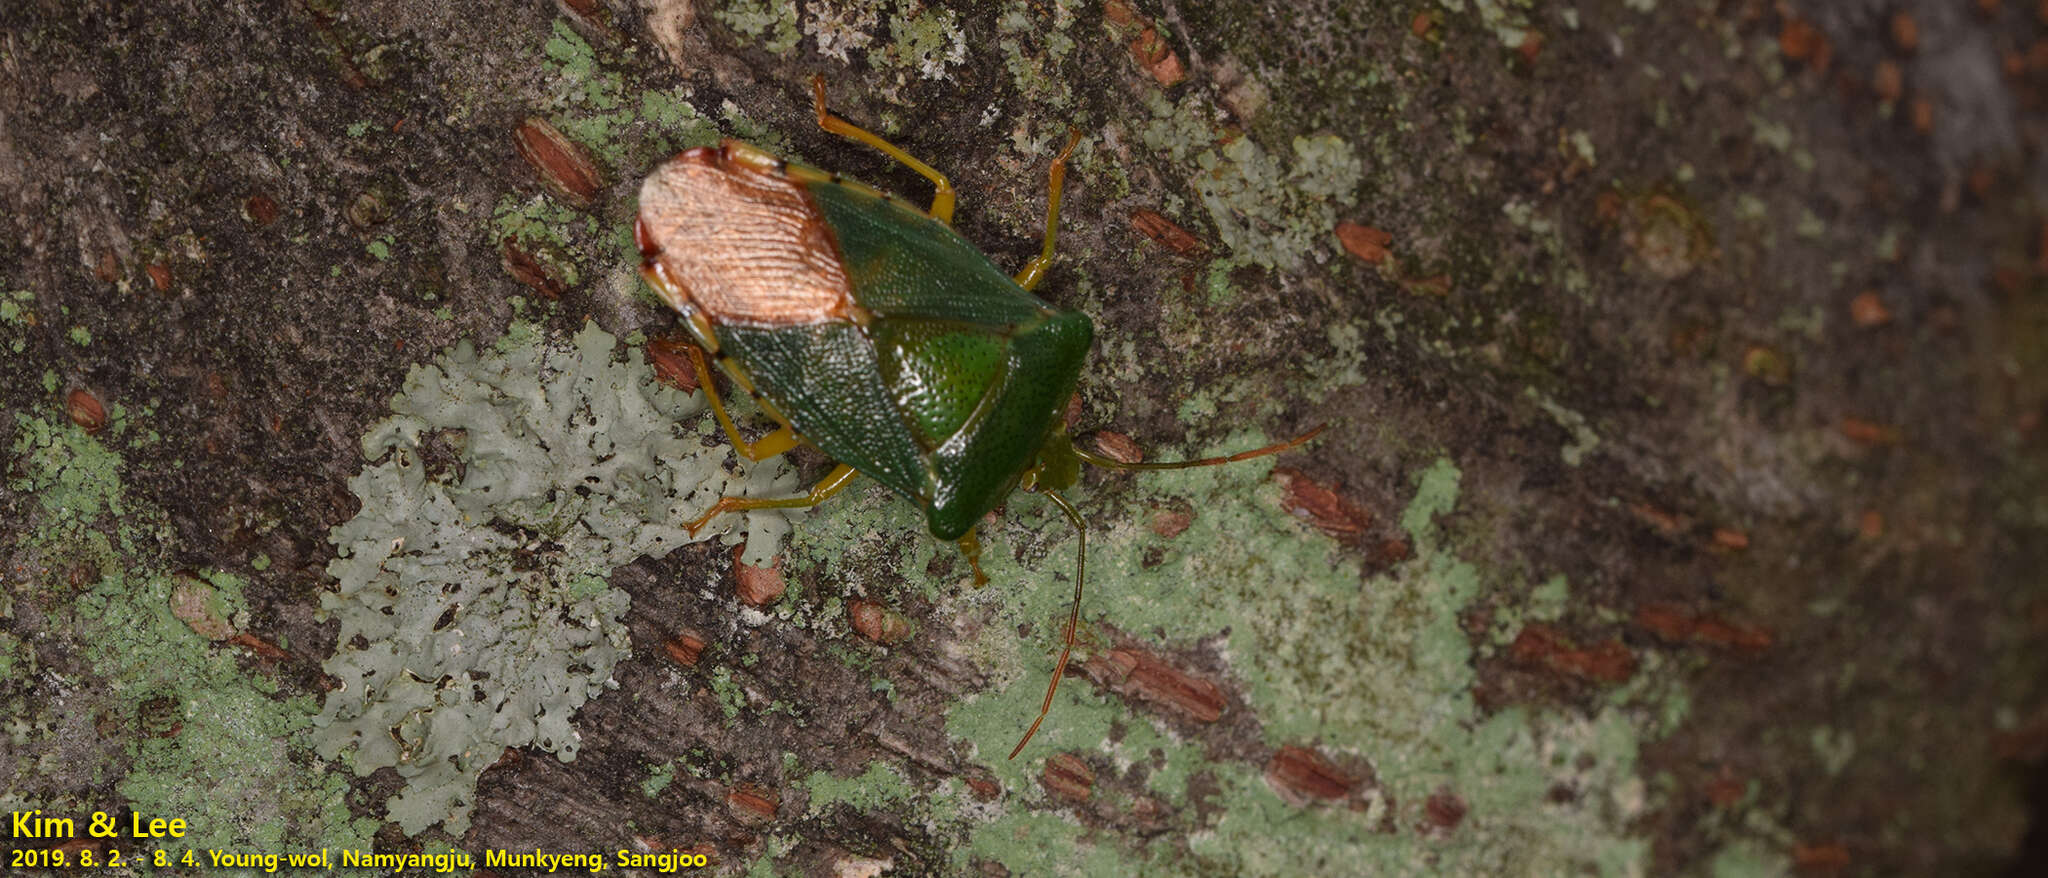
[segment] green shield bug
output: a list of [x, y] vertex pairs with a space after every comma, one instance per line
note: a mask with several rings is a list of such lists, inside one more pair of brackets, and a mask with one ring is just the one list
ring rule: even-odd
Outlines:
[[[922, 508], [933, 536], [957, 542], [983, 585], [974, 525], [1016, 489], [1044, 494], [1080, 532], [1072, 605], [1060, 654], [1040, 712], [1009, 756], [1019, 754], [1048, 714], [1075, 642], [1086, 564], [1086, 531], [1078, 511], [1059, 492], [1077, 481], [1080, 463], [1115, 469], [1167, 469], [1215, 465], [1286, 451], [1311, 439], [1321, 426], [1289, 441], [1225, 457], [1173, 462], [1125, 463], [1075, 447], [1061, 418], [1092, 341], [1093, 326], [1086, 314], [1056, 308], [1031, 293], [1052, 262], [1065, 163], [1080, 138], [1076, 130], [1052, 164], [1042, 251], [1013, 278], [951, 228], [954, 192], [946, 176], [873, 134], [827, 112], [822, 77], [811, 80], [818, 125], [881, 151], [935, 183], [936, 195], [927, 211], [835, 174], [793, 164], [736, 140], [685, 151], [656, 169], [643, 183], [635, 232], [646, 280], [680, 314], [701, 351], [692, 351], [693, 365], [721, 426], [741, 455], [756, 462], [808, 443], [838, 464], [804, 496], [773, 499], [725, 497], [688, 525], [693, 533], [722, 512], [815, 506], [843, 489], [857, 473], [869, 476]], [[752, 443], [740, 436], [710, 379], [707, 351], [779, 427]]]

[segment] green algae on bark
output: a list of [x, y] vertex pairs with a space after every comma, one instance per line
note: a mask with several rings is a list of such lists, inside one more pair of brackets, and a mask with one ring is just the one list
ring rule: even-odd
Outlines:
[[[0, 639], [0, 665], [60, 681], [69, 694], [55, 698], [30, 698], [31, 689], [0, 683], [0, 712], [12, 717], [0, 748], [22, 757], [0, 761], [0, 807], [73, 815], [110, 809], [99, 790], [107, 784], [137, 813], [183, 819], [190, 828], [178, 843], [195, 848], [256, 849], [367, 845], [374, 823], [350, 815], [343, 778], [319, 770], [304, 737], [317, 711], [309, 696], [281, 697], [275, 679], [243, 666], [239, 649], [201, 633], [210, 629], [178, 614], [178, 591], [203, 588], [218, 623], [246, 627], [241, 578], [218, 571], [173, 574], [164, 563], [169, 526], [163, 510], [127, 495], [120, 452], [153, 444], [148, 432], [130, 429], [124, 416], [98, 438], [73, 425], [17, 415], [9, 448], [9, 489], [37, 500], [19, 529], [0, 536], [8, 586], [0, 614], [16, 631]], [[56, 662], [37, 662], [34, 644], [52, 642], [76, 645]]]

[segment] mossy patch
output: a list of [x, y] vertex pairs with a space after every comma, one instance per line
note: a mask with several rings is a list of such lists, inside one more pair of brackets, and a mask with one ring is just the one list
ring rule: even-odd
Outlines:
[[729, 0], [712, 11], [712, 16], [737, 32], [759, 40], [767, 51], [777, 55], [787, 54], [801, 40], [797, 4], [792, 0]]

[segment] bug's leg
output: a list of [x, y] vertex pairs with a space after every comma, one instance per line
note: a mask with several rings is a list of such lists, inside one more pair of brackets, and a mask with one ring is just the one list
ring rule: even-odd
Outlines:
[[1052, 162], [1049, 174], [1048, 207], [1044, 240], [1041, 253], [1030, 261], [1015, 277], [1016, 283], [1027, 291], [1035, 288], [1053, 259], [1059, 210], [1061, 201], [1066, 161], [1080, 140], [1081, 133], [1078, 128], [1070, 128], [1069, 138], [1064, 148]]
[[876, 148], [933, 182], [936, 188], [935, 198], [928, 212], [933, 218], [950, 225], [955, 203], [955, 194], [949, 179], [942, 173], [874, 134], [843, 119], [829, 114], [826, 107], [825, 83], [822, 76], [813, 74], [811, 81], [818, 124], [822, 129]]
[[858, 474], [851, 465], [841, 464], [833, 469], [804, 496], [766, 499], [728, 496], [722, 498], [702, 515], [684, 525], [692, 536], [712, 519], [723, 513], [769, 508], [803, 508], [817, 505], [842, 490]]
[[1079, 535], [1079, 542], [1073, 601], [1065, 633], [1064, 646], [1055, 668], [1039, 714], [1009, 755], [1009, 759], [1014, 759], [1034, 735], [1050, 711], [1054, 697], [1068, 665], [1076, 638], [1085, 573], [1086, 551], [1086, 530], [1078, 513], [1068, 501], [1054, 490], [1043, 488], [1043, 493], [1056, 504], [1075, 526]]
[[1076, 457], [1092, 465], [1112, 469], [1135, 470], [1163, 470], [1215, 466], [1280, 453], [1310, 441], [1327, 427], [1325, 423], [1287, 441], [1231, 455], [1182, 461], [1126, 463], [1089, 452], [1077, 446], [1072, 450]]
[[979, 588], [986, 585], [988, 579], [983, 571], [979, 562], [981, 551], [978, 539], [974, 530], [970, 528], [967, 533], [958, 540], [959, 547], [970, 564], [974, 574], [974, 587]]
[[704, 390], [717, 420], [736, 450], [751, 461], [758, 462], [783, 453], [799, 444], [792, 427], [785, 423], [776, 430], [751, 443], [742, 437], [724, 406], [703, 351], [692, 344], [690, 353], [699, 384]]

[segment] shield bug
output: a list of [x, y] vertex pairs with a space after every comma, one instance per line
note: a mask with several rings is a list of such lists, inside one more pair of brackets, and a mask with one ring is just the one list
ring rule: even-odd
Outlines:
[[[1052, 163], [1042, 251], [1012, 277], [951, 228], [955, 194], [946, 176], [885, 140], [827, 112], [823, 78], [811, 80], [817, 122], [822, 129], [878, 149], [933, 182], [937, 192], [928, 210], [835, 174], [790, 163], [737, 140], [685, 151], [657, 168], [642, 185], [635, 233], [647, 282], [677, 312], [701, 349], [690, 353], [716, 418], [741, 455], [758, 462], [805, 443], [836, 459], [837, 465], [804, 496], [770, 499], [724, 497], [687, 526], [693, 533], [722, 512], [815, 506], [842, 490], [858, 473], [873, 478], [922, 508], [933, 536], [957, 542], [983, 585], [974, 525], [1017, 488], [1045, 495], [1079, 530], [1074, 599], [1060, 653], [1040, 712], [1010, 755], [1013, 759], [1043, 723], [1072, 653], [1085, 574], [1087, 534], [1079, 513], [1059, 492], [1077, 481], [1080, 463], [1115, 469], [1166, 469], [1214, 465], [1282, 452], [1312, 439], [1321, 427], [1279, 444], [1224, 457], [1172, 462], [1128, 463], [1075, 447], [1061, 417], [1092, 341], [1093, 327], [1087, 315], [1054, 307], [1031, 293], [1052, 263], [1065, 164], [1080, 138], [1075, 130]], [[707, 352], [779, 427], [750, 443], [737, 431], [710, 378]]]

